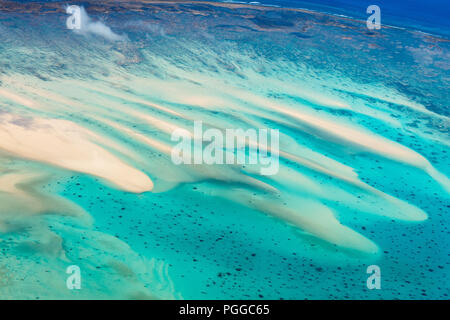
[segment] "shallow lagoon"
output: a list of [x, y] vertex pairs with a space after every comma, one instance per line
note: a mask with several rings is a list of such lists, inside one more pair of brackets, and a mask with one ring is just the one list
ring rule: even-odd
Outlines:
[[[97, 6], [85, 5], [92, 19], [100, 19], [125, 41], [115, 41], [93, 34], [75, 34], [65, 28], [66, 15], [60, 4], [18, 4], [0, 10], [0, 84], [0, 127], [2, 134], [0, 169], [1, 220], [0, 291], [1, 298], [237, 298], [301, 299], [306, 298], [448, 298], [449, 239], [448, 234], [449, 183], [448, 134], [448, 39], [387, 27], [378, 32], [367, 32], [364, 22], [297, 10], [227, 4], [177, 4], [115, 5], [108, 2]], [[281, 172], [274, 177], [259, 177], [252, 169], [226, 166], [174, 166], [167, 154], [171, 125], [189, 128], [199, 118], [211, 127], [276, 128], [280, 130]], [[80, 265], [83, 290], [69, 291], [65, 285], [67, 265]], [[382, 290], [366, 290], [367, 265], [378, 264], [382, 271]], [[98, 150], [110, 166], [92, 166], [91, 150]]]

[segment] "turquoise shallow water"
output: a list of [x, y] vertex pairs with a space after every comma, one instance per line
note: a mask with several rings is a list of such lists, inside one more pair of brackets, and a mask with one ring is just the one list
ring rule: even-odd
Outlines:
[[[117, 7], [107, 1], [96, 7], [85, 3], [92, 21], [100, 20], [106, 28], [75, 33], [65, 28], [66, 17], [60, 4], [2, 6], [0, 10], [0, 93], [0, 299], [62, 299], [155, 299], [449, 299], [449, 181], [448, 90], [449, 48], [447, 39], [413, 31], [388, 28], [370, 33], [360, 21], [295, 10], [224, 4], [166, 4]], [[261, 176], [253, 166], [213, 165], [175, 166], [170, 157], [170, 131], [178, 126], [191, 130], [195, 120], [202, 120], [207, 128], [272, 128], [280, 130], [280, 171], [275, 176]], [[66, 286], [66, 267], [74, 264], [81, 268], [82, 290], [69, 290]], [[381, 267], [382, 290], [368, 290], [366, 267], [374, 264]]]
[[[445, 270], [438, 267], [446, 265], [446, 257], [441, 253], [448, 245], [447, 241], [442, 241], [443, 234], [436, 234], [435, 230], [446, 223], [442, 213], [422, 225], [409, 225], [387, 220], [383, 221], [372, 218], [358, 218], [356, 212], [348, 224], [377, 242], [383, 249], [382, 259], [376, 259], [339, 253], [314, 239], [299, 235], [295, 230], [269, 217], [225, 201], [206, 199], [190, 187], [178, 189], [163, 196], [148, 195], [138, 200], [113, 190], [104, 190], [104, 203], [100, 203], [92, 196], [79, 201], [78, 194], [89, 194], [88, 189], [97, 192], [99, 186], [88, 179], [75, 179], [66, 192], [75, 192], [73, 199], [87, 207], [96, 220], [95, 226], [125, 241], [139, 253], [165, 260], [170, 266], [171, 276], [176, 288], [183, 288], [183, 298], [190, 299], [210, 298], [215, 299], [259, 299], [338, 298], [363, 299], [428, 298], [447, 294], [445, 284], [439, 281], [446, 278]], [[383, 272], [383, 288], [381, 292], [369, 291], [365, 288], [367, 264], [375, 261], [382, 267]], [[429, 195], [425, 200], [429, 203], [438, 202]], [[404, 241], [409, 237], [415, 241]]]

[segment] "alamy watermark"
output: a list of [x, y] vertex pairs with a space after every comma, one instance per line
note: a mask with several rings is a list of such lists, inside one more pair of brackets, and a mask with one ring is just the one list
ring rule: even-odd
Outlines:
[[66, 279], [66, 285], [69, 290], [72, 290], [77, 289], [77, 290], [81, 289], [81, 271], [79, 266], [75, 265], [72, 265], [68, 267], [67, 266], [66, 273], [71, 275]]
[[171, 140], [179, 143], [172, 148], [171, 157], [172, 161], [175, 165], [186, 164], [204, 164], [211, 165], [215, 164], [260, 165], [260, 173], [263, 175], [273, 175], [277, 173], [279, 169], [279, 130], [273, 129], [226, 129], [225, 132], [215, 128], [204, 129], [202, 121], [195, 121], [193, 133], [183, 128], [178, 128], [172, 132]]
[[379, 266], [377, 265], [369, 265], [366, 270], [367, 274], [372, 274], [368, 277], [367, 282], [367, 288], [371, 290], [374, 289], [381, 289], [381, 270]]
[[81, 12], [81, 7], [80, 7], [76, 5], [71, 5], [66, 8], [66, 13], [70, 15], [67, 19], [66, 21], [66, 25], [68, 29], [73, 30], [80, 30], [81, 28], [81, 21], [82, 17]]
[[367, 14], [371, 14], [368, 18], [366, 22], [367, 27], [370, 31], [375, 29], [377, 30], [381, 29], [381, 11], [379, 6], [375, 5], [371, 5], [366, 9]]

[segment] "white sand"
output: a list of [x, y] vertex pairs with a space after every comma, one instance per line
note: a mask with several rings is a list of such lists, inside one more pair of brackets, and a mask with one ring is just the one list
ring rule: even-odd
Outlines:
[[142, 172], [130, 166], [90, 140], [95, 135], [89, 136], [84, 129], [69, 121], [63, 120], [37, 118], [25, 125], [18, 125], [13, 122], [19, 119], [9, 113], [0, 117], [0, 149], [16, 156], [50, 164], [67, 169], [93, 175], [104, 179], [126, 191], [139, 193], [152, 190], [153, 184], [149, 177]]

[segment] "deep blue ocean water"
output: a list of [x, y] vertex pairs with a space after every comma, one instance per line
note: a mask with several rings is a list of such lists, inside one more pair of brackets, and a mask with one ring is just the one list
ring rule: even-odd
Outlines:
[[[426, 32], [449, 36], [450, 34], [450, 2], [447, 0], [305, 0], [260, 0], [253, 3], [258, 2], [264, 5], [273, 5], [290, 8], [303, 8], [328, 13], [345, 15], [351, 17], [365, 20], [368, 16], [366, 10], [369, 5], [377, 5], [381, 8], [382, 22], [390, 25], [408, 28], [412, 28]], [[34, 0], [15, 0], [18, 2], [55, 2], [59, 0], [44, 0], [40, 1]], [[234, 2], [251, 3], [251, 1], [232, 0], [219, 2]], [[76, 1], [82, 4], [82, 1]]]
[[303, 8], [328, 13], [345, 15], [351, 17], [365, 20], [368, 16], [366, 10], [369, 5], [378, 5], [381, 10], [381, 17], [382, 23], [400, 27], [411, 28], [431, 33], [450, 36], [450, 2], [445, 0], [432, 0], [428, 1], [424, 0], [308, 0], [260, 0], [260, 4], [275, 5], [282, 7]]

